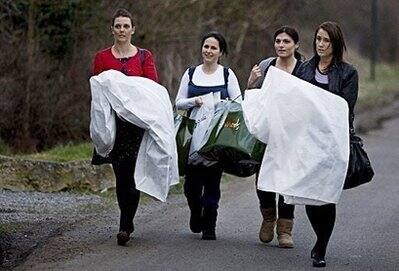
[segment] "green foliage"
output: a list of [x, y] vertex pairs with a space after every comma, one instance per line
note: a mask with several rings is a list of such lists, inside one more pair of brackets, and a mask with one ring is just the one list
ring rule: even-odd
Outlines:
[[399, 65], [390, 65], [381, 63], [376, 65], [376, 81], [371, 81], [368, 76], [368, 74], [364, 74], [363, 79], [361, 76], [359, 91], [359, 96], [358, 105], [360, 110], [368, 108], [380, 106], [388, 103], [395, 99], [399, 98]]
[[41, 32], [40, 34], [41, 49], [56, 59], [60, 60], [70, 53], [74, 39], [71, 30], [73, 18], [73, 14], [74, 6], [68, 1], [61, 1], [56, 5], [52, 4], [53, 1], [42, 1], [38, 7], [38, 17], [37, 30]]
[[170, 194], [183, 194], [184, 178], [185, 177], [180, 177], [179, 183], [170, 187]]
[[83, 160], [90, 159], [92, 155], [93, 151], [93, 145], [90, 143], [83, 143], [77, 144], [69, 143], [65, 145], [60, 145], [46, 151], [38, 153], [18, 156], [18, 157], [27, 159], [42, 160], [51, 161], [66, 162], [78, 160]]
[[0, 155], [10, 155], [11, 153], [11, 151], [9, 147], [5, 142], [0, 139]]

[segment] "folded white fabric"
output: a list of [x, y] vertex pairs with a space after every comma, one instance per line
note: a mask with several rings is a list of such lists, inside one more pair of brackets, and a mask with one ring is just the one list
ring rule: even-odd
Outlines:
[[179, 179], [173, 112], [167, 89], [152, 80], [143, 77], [127, 76], [118, 71], [109, 70], [90, 78], [91, 94], [92, 94], [91, 111], [90, 134], [98, 154], [105, 156], [112, 150], [115, 140], [115, 119], [113, 115], [113, 110], [125, 120], [146, 130], [140, 146], [135, 169], [135, 176], [136, 188], [162, 201], [166, 201], [167, 194], [170, 186], [178, 183]]
[[320, 205], [328, 203], [337, 203], [340, 197], [346, 175], [349, 157], [349, 142], [348, 105], [344, 99], [276, 68], [272, 66], [269, 69], [261, 89], [247, 90], [242, 104], [245, 121], [250, 132], [267, 145], [259, 174], [258, 189], [278, 193], [284, 196], [285, 202], [289, 204], [299, 204]]

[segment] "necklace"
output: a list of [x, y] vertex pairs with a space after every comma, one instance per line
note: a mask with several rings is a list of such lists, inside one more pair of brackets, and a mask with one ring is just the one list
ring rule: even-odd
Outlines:
[[326, 64], [322, 65], [320, 62], [318, 65], [318, 67], [319, 71], [323, 74], [326, 74], [328, 70], [329, 65], [324, 65]]

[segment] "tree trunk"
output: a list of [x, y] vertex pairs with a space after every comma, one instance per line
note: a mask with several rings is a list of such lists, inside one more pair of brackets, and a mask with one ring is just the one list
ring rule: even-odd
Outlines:
[[29, 4], [28, 17], [27, 42], [27, 64], [26, 69], [27, 77], [23, 107], [22, 114], [23, 114], [22, 119], [22, 140], [26, 143], [30, 141], [30, 120], [31, 102], [31, 98], [34, 76], [34, 65], [35, 43], [35, 21], [34, 14], [35, 4], [35, 0], [30, 0]]

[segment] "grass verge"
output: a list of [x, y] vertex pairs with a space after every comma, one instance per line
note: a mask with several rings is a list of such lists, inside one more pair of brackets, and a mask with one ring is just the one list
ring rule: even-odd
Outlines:
[[48, 161], [65, 162], [81, 160], [86, 160], [91, 158], [93, 151], [93, 145], [89, 142], [80, 143], [76, 144], [72, 143], [68, 143], [64, 145], [60, 145], [48, 150], [43, 152], [24, 155], [18, 155], [14, 157], [24, 159], [41, 160]]

